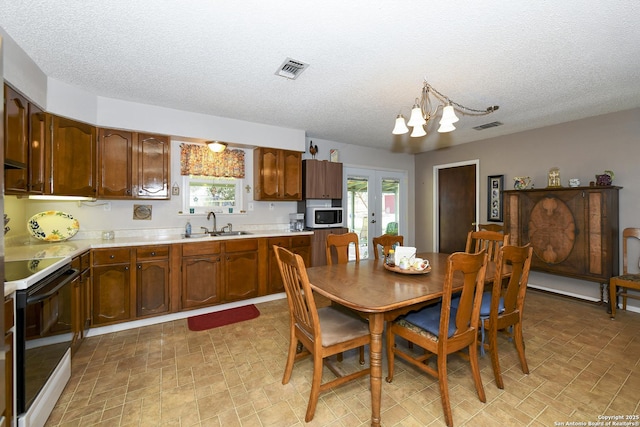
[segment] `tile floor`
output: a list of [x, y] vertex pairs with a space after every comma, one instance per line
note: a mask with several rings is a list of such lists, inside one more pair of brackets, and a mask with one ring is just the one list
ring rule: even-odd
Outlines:
[[[262, 315], [256, 319], [203, 332], [189, 332], [186, 319], [86, 339], [74, 359], [72, 378], [45, 426], [303, 426], [312, 366], [308, 360], [298, 362], [289, 385], [281, 384], [287, 346], [288, 316], [285, 299], [257, 305]], [[527, 296], [524, 330], [530, 374], [522, 375], [513, 345], [504, 338], [499, 341], [505, 390], [496, 389], [488, 355], [481, 359], [482, 378], [487, 396], [487, 403], [479, 402], [470, 378], [468, 364], [455, 356], [450, 359], [449, 382], [454, 421], [457, 426], [541, 426], [586, 425], [600, 421], [600, 416], [640, 416], [640, 314], [620, 311], [615, 321], [609, 320], [605, 307], [530, 290]], [[382, 421], [384, 426], [444, 426], [437, 382], [401, 361], [397, 361], [394, 383], [383, 382]], [[315, 417], [309, 426], [370, 426], [370, 399], [367, 377], [321, 395]], [[356, 353], [346, 353], [343, 365], [355, 367]]]

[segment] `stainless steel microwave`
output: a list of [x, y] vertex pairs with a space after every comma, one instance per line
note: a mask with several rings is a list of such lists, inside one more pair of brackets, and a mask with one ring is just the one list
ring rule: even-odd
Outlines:
[[344, 226], [343, 217], [343, 207], [307, 207], [305, 217], [307, 228], [323, 228], [342, 227]]

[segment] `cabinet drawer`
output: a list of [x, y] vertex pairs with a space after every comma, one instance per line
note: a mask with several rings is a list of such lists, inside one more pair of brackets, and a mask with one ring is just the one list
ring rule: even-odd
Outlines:
[[272, 250], [274, 244], [280, 247], [289, 248], [291, 244], [291, 238], [282, 236], [281, 237], [277, 237], [269, 238], [268, 241], [268, 248]]
[[158, 245], [154, 246], [148, 246], [140, 247], [136, 249], [136, 256], [137, 260], [152, 259], [167, 259], [169, 255], [169, 245]]
[[127, 248], [110, 248], [106, 249], [97, 249], [93, 251], [93, 265], [102, 265], [109, 264], [128, 263], [130, 260], [130, 250]]
[[14, 323], [14, 302], [13, 298], [6, 298], [4, 304], [4, 322], [5, 334], [13, 327]]
[[230, 240], [225, 242], [225, 252], [232, 252], [249, 251], [258, 250], [258, 239], [239, 239], [237, 240]]
[[203, 255], [212, 254], [216, 254], [220, 253], [221, 246], [219, 242], [203, 242], [201, 243], [190, 243], [182, 245], [182, 255], [185, 256]]
[[310, 246], [311, 244], [311, 236], [294, 236], [296, 237], [292, 237], [292, 247], [299, 247]]

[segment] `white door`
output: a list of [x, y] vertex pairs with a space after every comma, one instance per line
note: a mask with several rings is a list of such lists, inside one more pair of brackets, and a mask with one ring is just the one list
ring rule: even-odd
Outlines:
[[406, 235], [407, 225], [407, 173], [403, 172], [345, 167], [346, 174], [343, 205], [346, 209], [347, 227], [360, 236], [360, 255], [361, 259], [373, 258], [374, 254], [370, 249], [372, 238], [386, 233]]

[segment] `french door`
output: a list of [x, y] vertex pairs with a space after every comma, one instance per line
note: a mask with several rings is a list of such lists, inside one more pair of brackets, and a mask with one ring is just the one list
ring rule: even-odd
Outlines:
[[373, 258], [372, 238], [385, 233], [406, 235], [407, 225], [407, 172], [402, 172], [345, 167], [346, 176], [343, 205], [346, 209], [347, 226], [349, 230], [358, 234], [360, 243], [359, 250], [361, 259]]

